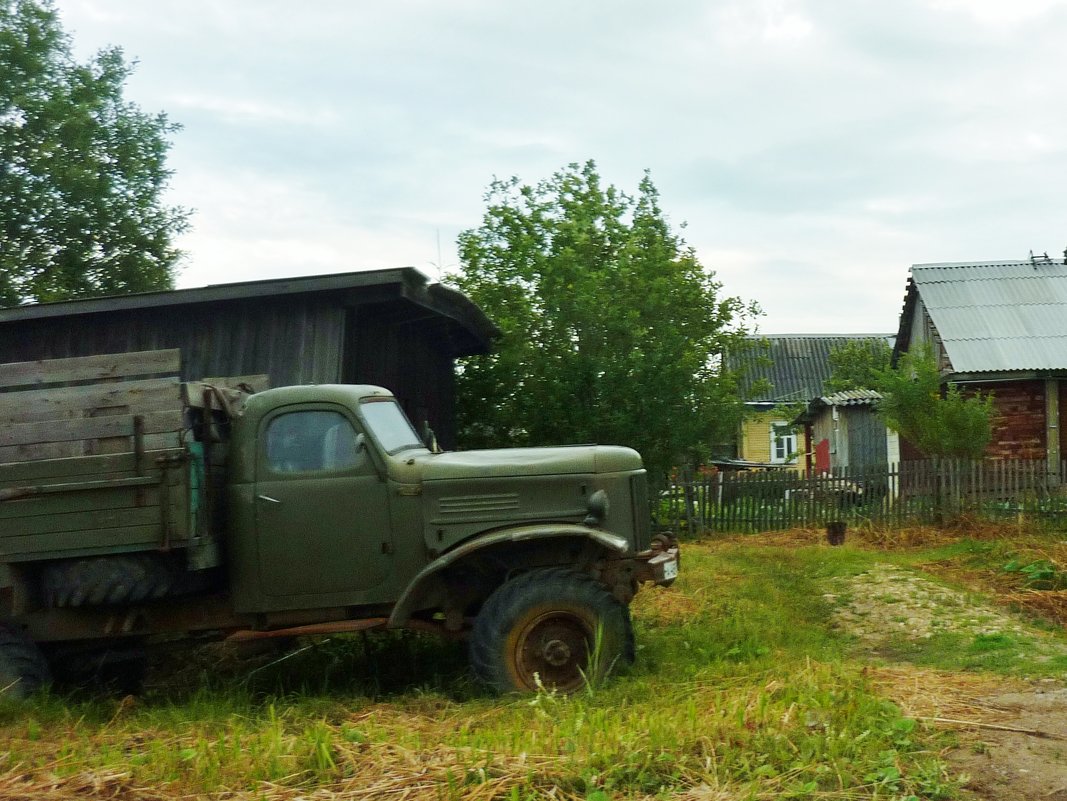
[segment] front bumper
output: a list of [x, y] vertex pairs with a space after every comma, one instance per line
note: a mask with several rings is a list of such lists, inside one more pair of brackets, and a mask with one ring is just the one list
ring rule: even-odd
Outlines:
[[678, 576], [680, 564], [680, 552], [677, 539], [669, 534], [662, 533], [656, 535], [653, 539], [650, 550], [638, 556], [638, 565], [634, 576], [639, 584], [651, 582], [659, 586], [671, 586]]
[[659, 586], [669, 586], [674, 583], [679, 573], [680, 557], [678, 546], [674, 546], [659, 552], [649, 558], [639, 579], [643, 581], [650, 581]]

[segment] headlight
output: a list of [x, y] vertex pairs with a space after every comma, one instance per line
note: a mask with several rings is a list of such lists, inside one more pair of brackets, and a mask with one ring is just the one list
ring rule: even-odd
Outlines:
[[608, 515], [609, 509], [609, 501], [607, 493], [602, 489], [594, 492], [590, 497], [587, 505], [588, 513], [583, 522], [587, 525], [594, 526], [602, 524]]

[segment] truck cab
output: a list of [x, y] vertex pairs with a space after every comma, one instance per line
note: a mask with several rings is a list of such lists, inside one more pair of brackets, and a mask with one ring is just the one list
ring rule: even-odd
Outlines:
[[391, 394], [381, 387], [362, 385], [319, 385], [273, 389], [252, 396], [234, 422], [228, 480], [230, 571], [235, 610], [252, 613], [331, 606], [371, 606], [393, 602], [421, 571], [445, 554], [468, 543], [522, 528], [537, 548], [525, 547], [526, 553], [570, 547], [576, 555], [589, 550], [590, 535], [618, 553], [638, 553], [650, 545], [644, 470], [637, 452], [623, 447], [582, 446], [434, 453], [427, 448]]

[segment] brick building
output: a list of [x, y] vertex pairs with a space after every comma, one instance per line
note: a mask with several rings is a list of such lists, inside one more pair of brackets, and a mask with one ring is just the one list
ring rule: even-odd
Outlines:
[[[994, 399], [993, 437], [986, 454], [999, 459], [1046, 459], [1057, 465], [1067, 456], [1067, 431], [1061, 423], [1061, 409], [1067, 409], [1067, 257], [1061, 262], [1042, 257], [1021, 261], [947, 263], [913, 265], [909, 280], [893, 357], [928, 342], [938, 357], [945, 380], [967, 391], [991, 393]], [[919, 458], [914, 449], [902, 441], [902, 459]]]

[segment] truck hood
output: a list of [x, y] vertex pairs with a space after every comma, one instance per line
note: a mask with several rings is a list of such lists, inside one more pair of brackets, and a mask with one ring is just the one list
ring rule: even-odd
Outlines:
[[451, 452], [429, 455], [420, 460], [423, 479], [427, 481], [475, 478], [547, 475], [604, 473], [634, 470], [642, 468], [641, 458], [635, 450], [618, 446], [569, 446], [565, 447], [519, 448]]

